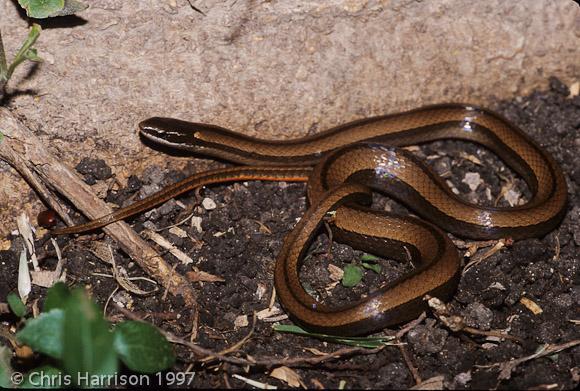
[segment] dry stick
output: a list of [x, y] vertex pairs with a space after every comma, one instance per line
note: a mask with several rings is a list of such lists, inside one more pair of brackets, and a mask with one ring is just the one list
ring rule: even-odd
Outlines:
[[[401, 352], [403, 358], [417, 385], [418, 384], [422, 383], [422, 379], [419, 373], [418, 369], [414, 364], [413, 360], [409, 352], [404, 344], [400, 343], [399, 342], [398, 346]], [[416, 319], [410, 322], [406, 325], [399, 331], [396, 334], [397, 341], [401, 342], [400, 341], [403, 336], [421, 323], [426, 317], [426, 313], [422, 312], [420, 316]]]
[[[4, 135], [4, 139], [0, 144], [0, 158], [6, 161], [28, 180], [30, 185], [37, 190], [49, 205], [71, 226], [72, 222], [65, 212], [41, 183], [48, 184], [74, 204], [76, 208], [92, 219], [110, 213], [111, 209], [92, 192], [91, 188], [87, 185], [73, 172], [47, 151], [46, 145], [39, 139], [7, 109], [0, 108], [0, 130]], [[172, 273], [171, 266], [164, 261], [150, 245], [146, 242], [124, 222], [118, 222], [109, 225], [103, 229], [108, 235], [119, 243], [120, 248], [136, 262], [154, 279], [168, 288], [172, 294], [183, 296], [185, 303], [191, 306], [196, 306], [196, 296], [189, 282], [182, 276], [177, 273]]]
[[420, 384], [422, 383], [422, 379], [419, 373], [418, 369], [414, 364], [410, 354], [405, 345], [401, 344], [398, 345], [398, 346], [405, 362], [415, 381], [416, 385]]
[[576, 339], [568, 342], [556, 345], [550, 344], [543, 345], [538, 351], [533, 354], [524, 357], [490, 365], [482, 366], [476, 366], [480, 368], [487, 368], [500, 367], [500, 373], [497, 380], [503, 380], [510, 379], [513, 370], [519, 365], [525, 362], [557, 353], [561, 351], [575, 346], [580, 345], [580, 339]]
[[249, 360], [241, 358], [222, 355], [180, 338], [165, 331], [165, 335], [169, 341], [178, 344], [188, 347], [193, 353], [199, 356], [211, 356], [215, 359], [232, 364], [244, 366], [256, 366], [269, 368], [282, 365], [290, 367], [298, 367], [306, 365], [315, 365], [338, 358], [346, 356], [375, 354], [383, 350], [386, 345], [374, 349], [360, 348], [343, 348], [327, 354], [323, 356], [285, 358], [281, 359], [273, 357], [266, 357], [259, 359]]
[[[54, 211], [58, 213], [65, 222], [69, 225], [73, 225], [74, 223], [57, 199], [44, 184], [40, 178], [33, 171], [29, 166], [25, 158], [23, 159], [20, 151], [15, 150], [13, 146], [7, 145], [10, 141], [8, 140], [9, 136], [5, 134], [5, 139], [1, 145], [0, 143], [0, 158], [4, 160], [17, 170], [21, 175], [36, 191], [40, 196]], [[2, 120], [2, 112], [0, 112], [0, 124]], [[4, 129], [0, 128], [0, 132], [4, 131]]]
[[[250, 330], [246, 336], [241, 340], [229, 347], [220, 351], [219, 354], [222, 355], [226, 355], [238, 350], [251, 338], [255, 330], [256, 323], [257, 319], [256, 312], [254, 312], [253, 315], [253, 319], [252, 326]], [[201, 360], [203, 362], [211, 361], [213, 359], [212, 355], [207, 357]]]

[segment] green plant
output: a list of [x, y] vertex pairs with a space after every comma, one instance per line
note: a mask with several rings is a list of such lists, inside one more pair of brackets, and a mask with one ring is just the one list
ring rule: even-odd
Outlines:
[[[40, 35], [41, 27], [37, 24], [33, 24], [25, 41], [9, 65], [7, 60], [2, 38], [2, 34], [0, 30], [0, 97], [4, 94], [5, 88], [15, 69], [26, 60], [37, 62], [42, 61], [38, 54], [36, 49], [32, 47]], [[18, 0], [19, 4], [26, 12], [29, 17], [40, 19], [51, 17], [71, 15], [84, 10], [89, 6], [80, 1], [74, 0]], [[0, 143], [4, 137], [0, 131]]]
[[376, 262], [380, 259], [373, 255], [369, 254], [365, 254], [361, 257], [361, 261], [359, 265], [359, 263], [348, 264], [343, 268], [344, 273], [341, 282], [343, 286], [348, 287], [353, 287], [360, 283], [363, 277], [363, 269], [367, 269], [379, 274], [381, 269], [380, 265]]
[[[58, 283], [48, 290], [42, 313], [36, 318], [21, 318], [25, 326], [15, 335], [18, 342], [29, 347], [41, 357], [41, 364], [27, 372], [23, 379], [22, 387], [57, 386], [107, 386], [107, 383], [93, 383], [93, 379], [108, 379], [120, 376], [119, 367], [121, 362], [131, 371], [148, 374], [156, 373], [172, 366], [176, 360], [171, 346], [158, 329], [148, 323], [136, 321], [123, 321], [113, 326], [103, 318], [101, 309], [87, 296], [84, 290], [79, 288], [71, 291], [62, 283]], [[0, 385], [9, 384], [10, 376], [13, 372], [6, 362], [2, 365], [1, 354], [6, 349], [0, 346]], [[14, 295], [7, 302], [16, 315], [25, 313], [22, 303], [16, 303]], [[55, 375], [49, 380], [49, 376], [39, 376], [39, 373]]]
[[26, 39], [19, 50], [14, 57], [9, 66], [8, 64], [3, 44], [1, 32], [0, 33], [0, 94], [4, 89], [6, 84], [17, 67], [26, 60], [37, 62], [41, 60], [37, 53], [37, 50], [32, 47], [40, 35], [41, 27], [37, 24], [33, 24]]
[[[26, 12], [29, 17], [38, 19], [75, 14], [86, 9], [89, 6], [77, 0], [18, 0], [19, 4]], [[1, 32], [0, 33], [0, 94], [4, 91], [5, 86], [8, 81], [17, 67], [26, 60], [37, 62], [41, 61], [37, 53], [36, 49], [32, 48], [40, 33], [41, 29], [38, 24], [33, 24], [27, 38], [20, 49], [14, 57], [10, 65], [8, 65], [3, 44]]]
[[278, 324], [273, 326], [273, 329], [278, 332], [287, 333], [315, 338], [334, 343], [346, 345], [371, 349], [393, 344], [394, 336], [364, 337], [343, 337], [325, 334], [309, 332], [296, 325]]
[[86, 9], [89, 6], [77, 0], [18, 0], [21, 7], [26, 10], [28, 16], [34, 18], [40, 19], [50, 17], [71, 15], [77, 13]]

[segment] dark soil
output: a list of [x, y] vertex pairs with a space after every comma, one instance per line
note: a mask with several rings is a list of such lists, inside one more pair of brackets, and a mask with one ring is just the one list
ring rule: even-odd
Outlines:
[[[403, 338], [422, 380], [443, 374], [445, 387], [479, 389], [497, 388], [526, 389], [547, 385], [556, 389], [571, 389], [579, 384], [580, 345], [547, 357], [534, 359], [519, 365], [508, 380], [498, 381], [499, 369], [494, 364], [529, 355], [542, 344], [559, 344], [580, 338], [578, 321], [580, 317], [580, 256], [580, 96], [570, 98], [567, 87], [553, 78], [549, 91], [498, 103], [495, 109], [517, 124], [551, 153], [561, 165], [567, 177], [569, 189], [569, 209], [560, 227], [543, 238], [522, 240], [488, 258], [465, 273], [449, 306], [456, 314], [464, 316], [468, 325], [484, 330], [504, 330], [524, 340], [523, 344], [450, 331], [431, 315]], [[189, 235], [184, 238], [164, 230], [160, 233], [190, 256], [198, 269], [225, 279], [222, 283], [193, 283], [199, 295], [199, 325], [196, 343], [216, 351], [226, 348], [246, 336], [250, 327], [235, 328], [234, 321], [241, 315], [247, 315], [251, 324], [252, 312], [266, 309], [271, 297], [274, 261], [284, 238], [307, 207], [304, 184], [249, 182], [206, 188], [197, 194], [193, 192], [133, 219], [134, 228], [164, 228], [182, 220], [191, 212], [202, 219], [200, 232], [187, 221], [179, 227]], [[528, 188], [496, 156], [476, 145], [449, 141], [422, 146], [416, 153], [424, 158], [468, 199], [492, 206], [506, 182], [513, 182], [515, 192], [525, 199]], [[336, 389], [342, 379], [348, 388], [399, 389], [416, 385], [398, 347], [388, 347], [377, 354], [345, 358], [310, 367], [296, 368], [308, 388], [319, 384]], [[362, 295], [405, 272], [410, 267], [389, 260], [381, 261], [381, 272], [366, 271], [362, 283], [354, 288], [346, 288], [339, 284], [331, 290], [324, 289], [332, 282], [327, 263], [343, 268], [347, 263], [360, 260], [362, 253], [333, 242], [330, 260], [327, 253], [329, 241], [324, 231], [312, 247], [311, 256], [303, 270], [303, 284], [331, 303], [342, 303]], [[87, 250], [87, 240], [108, 240], [101, 235], [57, 239], [67, 261], [68, 283], [87, 285], [102, 306], [117, 286], [113, 279], [92, 275], [96, 273], [111, 274], [110, 266], [102, 262]], [[178, 297], [164, 296], [162, 288], [157, 294], [146, 297], [117, 293], [113, 299], [161, 328], [187, 339], [191, 331], [193, 314]], [[255, 358], [308, 356], [307, 347], [329, 352], [342, 347], [312, 339], [273, 332], [271, 323], [258, 320], [253, 336], [236, 355]], [[127, 189], [108, 193], [107, 201], [124, 205], [163, 186], [183, 178], [186, 173], [152, 169], [142, 178], [132, 178]], [[16, 289], [19, 239], [14, 238], [12, 251], [1, 251], [0, 298]], [[193, 387], [226, 387], [223, 372], [196, 363]], [[111, 172], [103, 162], [86, 159], [77, 168], [90, 183], [107, 178]], [[286, 386], [257, 368], [245, 373], [244, 368], [227, 365], [221, 369], [280, 387]], [[53, 268], [57, 259], [46, 236], [36, 244], [43, 267]], [[123, 253], [116, 252], [117, 263], [125, 268], [130, 276], [145, 276]], [[193, 357], [186, 348], [175, 346], [180, 359], [172, 371], [184, 371]], [[479, 172], [482, 182], [474, 192], [463, 180], [468, 172]], [[524, 296], [540, 306], [544, 312], [536, 315], [519, 302]], [[399, 211], [405, 208], [377, 196], [377, 205]], [[178, 263], [176, 271], [183, 274], [193, 269], [167, 254], [167, 262]], [[215, 201], [216, 209], [202, 207], [203, 197]], [[245, 383], [228, 376], [229, 383], [235, 387], [247, 387]], [[42, 298], [45, 290], [36, 286], [31, 295]], [[152, 289], [149, 283], [135, 281], [144, 290]], [[108, 306], [108, 315], [120, 316], [114, 307]], [[481, 166], [468, 156], [479, 158]], [[498, 204], [508, 205], [503, 197]]]

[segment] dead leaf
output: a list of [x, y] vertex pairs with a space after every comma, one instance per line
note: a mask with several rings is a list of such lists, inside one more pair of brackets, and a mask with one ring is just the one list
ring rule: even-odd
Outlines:
[[90, 252], [94, 255], [100, 260], [110, 265], [111, 264], [111, 258], [109, 248], [110, 246], [103, 242], [97, 241], [91, 241], [86, 248]]
[[156, 286], [152, 291], [145, 291], [141, 289], [136, 285], [130, 281], [129, 277], [125, 269], [121, 267], [118, 268], [115, 261], [112, 248], [109, 245], [110, 256], [112, 267], [113, 275], [115, 279], [120, 286], [127, 291], [141, 296], [145, 296], [155, 292], [158, 290]]
[[240, 315], [234, 320], [234, 324], [235, 328], [239, 328], [246, 327], [249, 325], [248, 316], [246, 315]]
[[193, 259], [192, 259], [186, 254], [175, 246], [162, 236], [150, 230], [146, 230], [142, 233], [151, 240], [152, 240], [160, 246], [166, 249], [173, 255], [178, 259], [185, 265], [193, 263]]
[[518, 301], [527, 308], [535, 315], [537, 315], [543, 312], [542, 308], [536, 303], [530, 299], [526, 297], [523, 297]]
[[222, 282], [226, 281], [222, 278], [200, 270], [194, 270], [192, 271], [186, 272], [186, 276], [190, 281], [195, 282]]
[[444, 376], [440, 375], [428, 379], [423, 381], [420, 383], [410, 388], [412, 390], [442, 390], [443, 388]]
[[184, 238], [188, 236], [186, 232], [182, 229], [178, 227], [174, 226], [176, 227], [172, 227], [167, 231], [181, 238]]
[[293, 370], [285, 366], [281, 366], [274, 369], [270, 374], [271, 377], [275, 378], [284, 382], [292, 387], [297, 387], [301, 386], [304, 388], [306, 388], [299, 375]]
[[319, 356], [325, 356], [328, 354], [326, 353], [321, 351], [315, 348], [313, 348], [307, 347], [303, 349], [307, 351], [308, 351], [313, 354]]
[[481, 161], [475, 156], [467, 153], [463, 151], [460, 152], [460, 157], [466, 160], [470, 161], [475, 164], [481, 166], [483, 165]]
[[24, 241], [30, 255], [30, 259], [32, 262], [34, 270], [39, 270], [39, 267], [36, 255], [34, 243], [34, 239], [33, 228], [29, 220], [27, 215], [23, 211], [17, 218], [17, 222], [18, 230]]
[[330, 279], [335, 282], [340, 281], [342, 280], [344, 273], [343, 269], [339, 267], [332, 264], [328, 264], [328, 270], [330, 274]]
[[256, 381], [242, 376], [237, 374], [233, 374], [232, 377], [240, 380], [250, 385], [259, 389], [277, 389], [277, 387], [272, 385]]
[[32, 271], [30, 272], [32, 279], [32, 284], [46, 288], [52, 287], [55, 283], [59, 281], [62, 273], [57, 273], [56, 271], [44, 270], [38, 271]]
[[31, 290], [31, 280], [27, 257], [26, 256], [26, 250], [27, 249], [23, 248], [20, 254], [19, 265], [18, 277], [17, 288], [19, 295], [24, 304], [26, 303], [27, 297]]
[[55, 270], [45, 270], [31, 271], [30, 274], [32, 278], [32, 283], [38, 286], [49, 288], [53, 286], [57, 281], [66, 281], [66, 271], [63, 271], [64, 260], [63, 260], [60, 249], [55, 239], [51, 237], [51, 242], [56, 252], [58, 260]]
[[281, 313], [281, 309], [277, 307], [273, 307], [271, 308], [267, 308], [256, 313], [257, 318], [260, 320], [274, 316], [278, 315]]

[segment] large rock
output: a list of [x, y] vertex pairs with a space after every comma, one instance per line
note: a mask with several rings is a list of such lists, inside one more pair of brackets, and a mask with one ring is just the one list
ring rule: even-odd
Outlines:
[[[95, 0], [81, 18], [48, 21], [37, 45], [44, 62], [35, 72], [23, 66], [11, 81], [10, 88], [24, 93], [13, 96], [7, 104], [25, 118], [27, 125], [45, 135], [47, 146], [73, 166], [86, 156], [106, 159], [121, 180], [151, 164], [183, 165], [183, 160], [167, 157], [144, 148], [135, 133], [137, 122], [149, 116], [160, 115], [218, 124], [264, 138], [291, 138], [358, 118], [406, 109], [423, 104], [445, 101], [465, 101], [482, 104], [525, 93], [547, 84], [547, 77], [554, 75], [570, 85], [580, 73], [580, 10], [573, 1], [519, 1], [381, 1], [359, 0], [291, 1], [212, 0], [191, 2], [206, 15], [194, 11], [186, 0], [143, 1]], [[0, 220], [4, 233], [15, 225], [9, 222], [23, 204], [33, 199], [26, 185], [2, 164], [0, 182]], [[28, 24], [19, 14], [14, 1], [0, 0], [1, 26], [7, 50], [12, 54], [26, 35]], [[27, 209], [39, 207], [33, 203]]]

